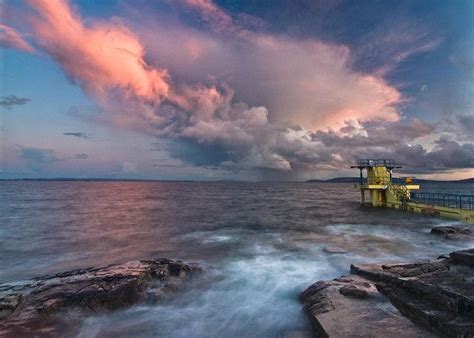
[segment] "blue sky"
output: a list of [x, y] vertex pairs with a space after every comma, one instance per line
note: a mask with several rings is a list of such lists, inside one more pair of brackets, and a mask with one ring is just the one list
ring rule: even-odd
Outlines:
[[1, 96], [0, 119], [0, 178], [33, 177], [92, 177], [180, 179], [302, 180], [352, 174], [346, 168], [358, 157], [393, 157], [405, 166], [405, 172], [420, 177], [447, 178], [466, 178], [474, 175], [473, 48], [474, 34], [472, 1], [252, 1], [167, 0], [157, 1], [111, 1], [53, 1], [45, 5], [33, 1], [4, 3], [0, 23]]

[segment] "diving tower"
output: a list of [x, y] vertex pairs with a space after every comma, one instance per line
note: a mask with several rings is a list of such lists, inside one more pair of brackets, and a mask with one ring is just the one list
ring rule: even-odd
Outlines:
[[[453, 218], [469, 223], [474, 223], [474, 195], [465, 195], [443, 194], [421, 192], [417, 192], [420, 188], [419, 184], [414, 184], [410, 177], [399, 179], [393, 179], [393, 169], [402, 168], [391, 159], [358, 159], [357, 164], [350, 168], [358, 168], [360, 173], [358, 181], [355, 182], [355, 187], [360, 189], [360, 204], [375, 207], [386, 207], [414, 212]], [[364, 171], [367, 173], [364, 178]]]

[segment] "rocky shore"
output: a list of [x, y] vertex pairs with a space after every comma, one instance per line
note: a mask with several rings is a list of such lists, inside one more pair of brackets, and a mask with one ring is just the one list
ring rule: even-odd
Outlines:
[[[289, 338], [314, 336], [319, 337], [433, 337], [440, 336], [463, 337], [474, 337], [474, 248], [442, 255], [437, 260], [411, 263], [351, 265], [351, 274], [328, 281], [318, 281], [301, 293], [300, 300], [312, 325], [312, 332], [296, 329], [282, 331], [280, 337]], [[162, 258], [153, 260], [143, 260], [105, 266], [80, 269], [12, 283], [0, 284], [0, 337], [44, 337], [73, 336], [77, 333], [85, 317], [106, 311], [111, 311], [142, 303], [159, 303], [193, 280], [192, 285], [207, 283], [203, 278], [193, 279], [201, 270], [201, 266]], [[432, 231], [433, 236], [442, 236], [451, 241], [471, 241], [473, 234], [470, 228], [440, 227]], [[343, 247], [329, 246], [324, 248], [324, 253], [342, 255], [347, 254]]]
[[45, 276], [14, 283], [0, 284], [0, 337], [15, 337], [32, 336], [53, 337], [58, 336], [60, 332], [72, 332], [81, 316], [100, 310], [112, 310], [129, 306], [141, 302], [158, 302], [169, 294], [175, 292], [178, 288], [191, 279], [192, 275], [202, 270], [199, 266], [166, 259], [136, 261], [96, 268], [91, 268], [75, 270], [50, 276]]
[[438, 336], [461, 337], [474, 337], [474, 249], [454, 252], [435, 261], [416, 263], [376, 265], [351, 265], [351, 275], [338, 278], [331, 281], [320, 281], [313, 284], [300, 295], [300, 299], [304, 306], [304, 310], [312, 324], [314, 336], [319, 337], [396, 337], [423, 337]]

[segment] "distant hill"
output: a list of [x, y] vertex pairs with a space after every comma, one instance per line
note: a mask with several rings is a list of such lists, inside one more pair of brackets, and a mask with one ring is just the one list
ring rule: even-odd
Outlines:
[[474, 183], [474, 178], [471, 178], [459, 180], [435, 180], [419, 179], [415, 179], [417, 178], [413, 179], [414, 182], [425, 183]]
[[338, 178], [327, 179], [327, 180], [315, 179], [309, 180], [305, 182], [312, 183], [351, 183], [358, 179], [357, 177], [336, 177]]
[[[338, 177], [334, 178], [325, 180], [319, 179], [313, 179], [305, 181], [305, 182], [310, 183], [351, 183], [355, 182], [360, 178], [358, 177]], [[461, 180], [438, 180], [420, 179], [414, 178], [413, 181], [415, 183], [470, 183], [474, 183], [474, 178], [470, 178]], [[398, 178], [393, 178], [396, 179]]]

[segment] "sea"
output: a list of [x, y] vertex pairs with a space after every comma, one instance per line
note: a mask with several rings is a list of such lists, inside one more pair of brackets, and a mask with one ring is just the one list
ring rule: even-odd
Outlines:
[[[430, 234], [431, 228], [447, 225], [459, 225], [474, 228], [453, 220], [402, 212], [397, 210], [368, 208], [359, 206], [359, 192], [349, 183], [307, 183], [171, 182], [1, 181], [0, 186], [0, 283], [11, 282], [36, 276], [92, 266], [101, 266], [133, 260], [163, 257], [199, 263], [203, 266], [204, 271], [198, 279], [158, 305], [138, 304], [127, 309], [93, 314], [84, 318], [74, 333], [80, 337], [278, 337], [289, 332], [310, 329], [297, 295], [317, 280], [329, 280], [349, 273], [351, 263], [393, 262], [418, 261], [437, 258], [441, 254], [474, 246], [474, 242], [450, 240]], [[423, 184], [422, 191], [474, 194], [474, 184]], [[327, 253], [335, 246], [346, 253]]]

